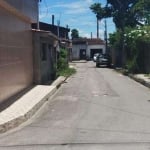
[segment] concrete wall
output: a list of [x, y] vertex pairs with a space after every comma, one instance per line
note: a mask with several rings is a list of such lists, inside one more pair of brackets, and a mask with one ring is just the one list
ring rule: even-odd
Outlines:
[[19, 19], [13, 15], [9, 12], [1, 8], [0, 9], [0, 21], [1, 19], [0, 28], [0, 103], [11, 96], [26, 88], [32, 84], [33, 80], [33, 60], [32, 41], [32, 35], [30, 25], [30, 23], [25, 22]]
[[139, 52], [137, 62], [138, 60], [138, 65], [140, 69], [141, 72], [142, 70], [142, 73], [150, 73], [150, 43], [142, 42], [137, 43], [140, 45], [138, 45], [139, 49]]
[[73, 44], [72, 47], [72, 60], [79, 60], [80, 58], [80, 49], [87, 49], [87, 45], [85, 44]]
[[148, 45], [145, 57], [145, 72], [150, 74], [150, 43], [149, 46]]
[[89, 57], [90, 59], [91, 55], [90, 57], [91, 51], [91, 49], [102, 49], [104, 55], [105, 51], [106, 53], [105, 45], [88, 45], [87, 48], [87, 57]]

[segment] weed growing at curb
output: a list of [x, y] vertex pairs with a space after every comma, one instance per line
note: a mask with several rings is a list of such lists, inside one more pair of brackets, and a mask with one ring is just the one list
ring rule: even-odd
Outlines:
[[60, 76], [68, 77], [77, 72], [76, 71], [74, 68], [69, 68], [68, 59], [68, 53], [66, 49], [61, 48], [60, 51], [59, 60], [58, 58], [57, 67], [57, 77]]
[[73, 68], [65, 68], [67, 69], [60, 70], [57, 72], [59, 76], [69, 77], [70, 76], [76, 73], [76, 70]]

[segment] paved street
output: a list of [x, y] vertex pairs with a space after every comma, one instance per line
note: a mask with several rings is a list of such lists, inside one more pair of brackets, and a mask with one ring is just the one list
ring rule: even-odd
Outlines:
[[95, 68], [95, 65], [92, 61], [87, 63], [76, 63], [77, 73], [68, 79], [60, 88], [53, 98], [48, 101], [32, 119], [20, 127], [10, 132], [0, 136], [0, 150], [73, 150], [150, 150], [150, 90], [129, 78], [125, 76], [123, 76], [111, 69], [105, 68]]

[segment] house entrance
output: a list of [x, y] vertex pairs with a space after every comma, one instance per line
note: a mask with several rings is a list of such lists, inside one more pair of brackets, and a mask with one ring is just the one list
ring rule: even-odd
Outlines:
[[86, 58], [86, 49], [80, 49], [80, 60], [85, 60]]

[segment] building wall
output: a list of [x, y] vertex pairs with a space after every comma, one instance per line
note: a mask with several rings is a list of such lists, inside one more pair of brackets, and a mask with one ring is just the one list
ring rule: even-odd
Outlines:
[[[54, 60], [52, 60], [56, 57], [54, 55], [53, 57], [54, 49], [53, 44], [54, 46], [54, 44], [52, 39], [46, 38], [41, 38], [40, 43], [40, 60], [41, 76], [41, 84], [46, 84], [46, 83], [51, 81], [53, 80], [52, 78], [54, 71]], [[42, 45], [44, 44], [45, 46], [45, 58], [46, 56], [45, 60], [42, 59], [43, 47]]]
[[87, 45], [85, 44], [73, 44], [72, 47], [72, 60], [79, 60], [80, 58], [80, 49], [87, 49]]
[[[37, 84], [45, 84], [53, 80], [55, 80], [54, 79], [56, 72], [55, 68], [56, 62], [56, 51], [55, 46], [57, 42], [53, 37], [49, 36], [48, 37], [48, 33], [37, 32], [33, 31], [33, 39], [34, 57], [34, 83]], [[43, 55], [43, 51], [44, 49], [44, 53]], [[43, 46], [44, 43], [44, 48]]]
[[79, 60], [80, 58], [80, 49], [86, 49], [86, 54], [87, 58], [88, 58], [92, 57], [90, 56], [91, 54], [91, 49], [102, 49], [103, 50], [103, 54], [104, 54], [106, 50], [105, 49], [105, 45], [93, 45], [79, 44], [73, 44], [72, 47], [72, 59], [75, 60]]
[[38, 18], [38, 12], [37, 14], [38, 10], [38, 0], [5, 0], [6, 2], [10, 4], [10, 5], [14, 7], [18, 10], [20, 10], [18, 11], [24, 14], [24, 15], [29, 17], [33, 23], [36, 23]]
[[4, 11], [1, 7], [0, 10], [0, 21], [1, 19], [0, 28], [0, 103], [2, 102], [11, 96], [26, 88], [32, 84], [33, 80], [33, 66], [32, 35], [30, 25], [31, 24], [20, 20], [16, 17], [5, 10]]
[[102, 49], [103, 50], [103, 54], [104, 54], [106, 50], [105, 49], [105, 45], [88, 45], [87, 48], [87, 55], [90, 59], [91, 55], [90, 57], [91, 51], [91, 49]]

